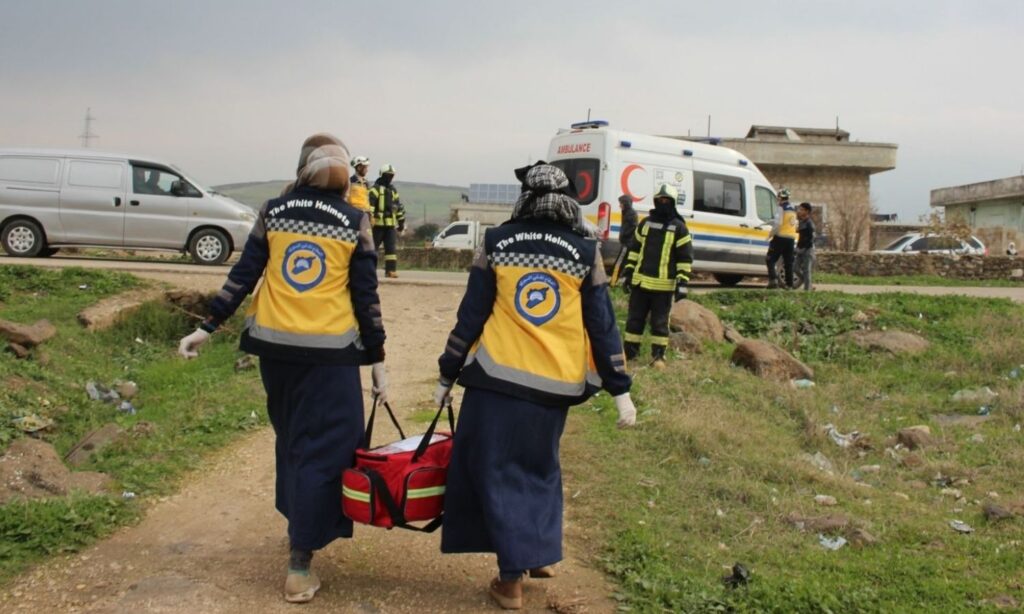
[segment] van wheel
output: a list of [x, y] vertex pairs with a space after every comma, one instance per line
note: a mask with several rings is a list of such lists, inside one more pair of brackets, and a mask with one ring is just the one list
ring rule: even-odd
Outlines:
[[231, 249], [226, 235], [220, 230], [208, 228], [199, 231], [194, 234], [189, 244], [189, 252], [196, 263], [204, 265], [220, 265], [229, 257]]
[[716, 273], [712, 275], [720, 285], [729, 287], [737, 285], [742, 281], [744, 277], [743, 275], [735, 274]]
[[0, 243], [8, 255], [18, 257], [36, 257], [46, 248], [45, 234], [36, 222], [26, 219], [18, 219], [7, 224], [0, 235]]

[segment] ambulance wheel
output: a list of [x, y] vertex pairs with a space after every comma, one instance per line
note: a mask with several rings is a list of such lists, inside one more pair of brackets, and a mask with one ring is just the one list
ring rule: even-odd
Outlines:
[[730, 287], [735, 286], [741, 282], [744, 277], [743, 275], [735, 274], [715, 273], [713, 276], [720, 285]]
[[189, 243], [189, 252], [196, 263], [204, 265], [220, 265], [231, 255], [231, 245], [227, 237], [222, 231], [212, 228], [204, 228], [194, 234]]

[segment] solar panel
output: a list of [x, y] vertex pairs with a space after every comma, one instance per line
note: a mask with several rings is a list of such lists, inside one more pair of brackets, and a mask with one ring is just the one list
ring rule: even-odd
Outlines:
[[471, 183], [469, 187], [470, 192], [469, 197], [470, 202], [484, 204], [514, 204], [521, 191], [521, 186], [518, 184], [493, 184]]

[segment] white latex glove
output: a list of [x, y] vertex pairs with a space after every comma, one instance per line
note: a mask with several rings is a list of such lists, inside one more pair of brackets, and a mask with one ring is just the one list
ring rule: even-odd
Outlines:
[[618, 412], [619, 418], [616, 425], [620, 428], [625, 428], [634, 426], [636, 422], [636, 409], [629, 392], [613, 397]]
[[439, 382], [434, 394], [434, 405], [440, 407], [450, 396], [452, 386]]
[[179, 343], [178, 352], [181, 356], [187, 359], [198, 357], [198, 348], [204, 344], [210, 337], [211, 334], [201, 329], [196, 329], [194, 332], [181, 339]]
[[379, 399], [382, 404], [388, 402], [387, 393], [387, 389], [388, 385], [386, 369], [383, 362], [373, 363], [371, 372], [372, 378], [372, 386], [371, 391], [373, 396]]

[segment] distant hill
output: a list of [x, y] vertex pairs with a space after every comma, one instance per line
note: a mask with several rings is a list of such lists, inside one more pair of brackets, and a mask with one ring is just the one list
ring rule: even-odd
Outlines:
[[[428, 222], [443, 225], [449, 221], [449, 206], [461, 201], [462, 194], [468, 194], [468, 188], [459, 186], [445, 186], [428, 183], [396, 181], [395, 185], [405, 206], [410, 228]], [[259, 208], [266, 200], [278, 196], [288, 181], [284, 180], [224, 184], [212, 188], [218, 192], [222, 193], [254, 208]]]

